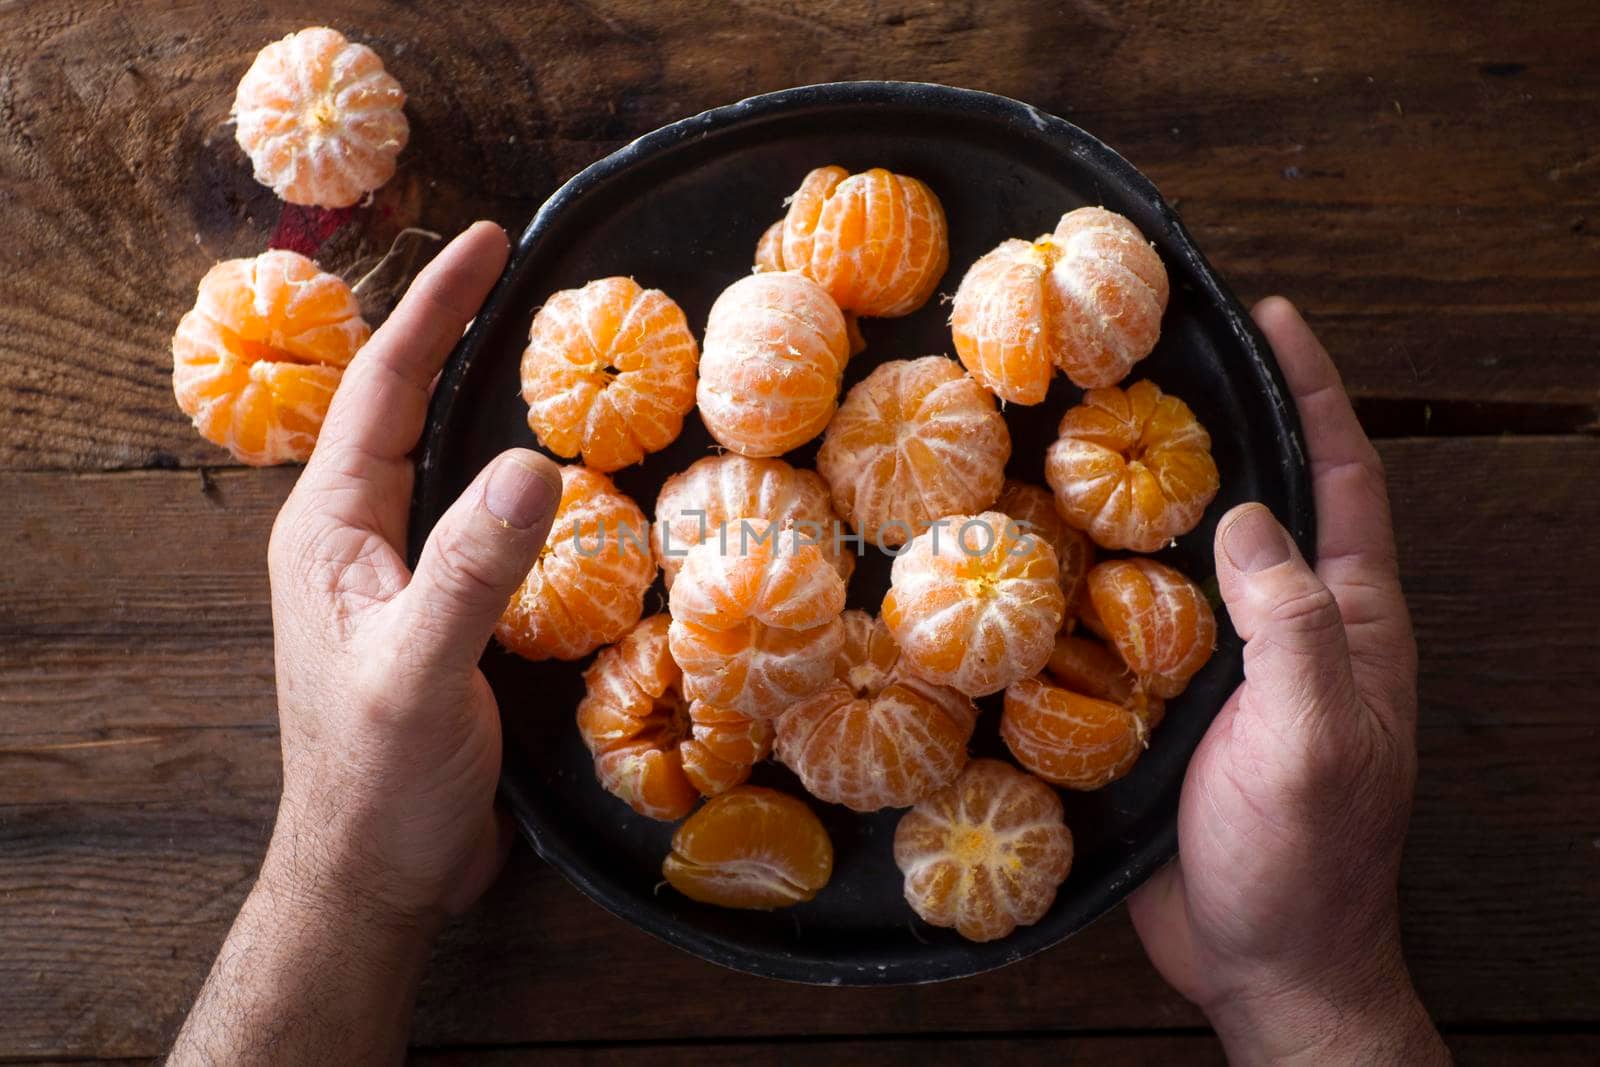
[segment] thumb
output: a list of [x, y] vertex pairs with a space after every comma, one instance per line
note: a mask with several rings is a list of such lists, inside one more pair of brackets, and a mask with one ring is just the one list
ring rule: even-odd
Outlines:
[[423, 669], [470, 669], [477, 661], [513, 593], [527, 575], [550, 530], [563, 491], [559, 469], [550, 460], [528, 449], [513, 449], [497, 457], [475, 479], [438, 522], [426, 542], [411, 582], [398, 598], [401, 617], [412, 629]]
[[1219, 523], [1215, 550], [1219, 588], [1237, 632], [1246, 640], [1245, 670], [1249, 696], [1287, 725], [1309, 725], [1319, 731], [1351, 716], [1360, 705], [1352, 673], [1344, 623], [1334, 595], [1305, 560], [1289, 535], [1263, 504], [1249, 503], [1232, 509]]

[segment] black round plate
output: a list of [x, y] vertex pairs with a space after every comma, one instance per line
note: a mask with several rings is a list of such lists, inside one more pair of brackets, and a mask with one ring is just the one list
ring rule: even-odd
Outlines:
[[[949, 217], [951, 265], [939, 292], [951, 294], [970, 263], [1004, 238], [1044, 234], [1071, 207], [1100, 204], [1130, 217], [1158, 248], [1170, 274], [1172, 295], [1158, 348], [1135, 372], [1185, 399], [1211, 433], [1223, 489], [1200, 526], [1164, 555], [1202, 583], [1214, 573], [1210, 548], [1217, 516], [1242, 500], [1268, 503], [1309, 552], [1313, 518], [1298, 422], [1268, 348], [1151, 183], [1102, 143], [1068, 123], [1010, 99], [933, 84], [866, 82], [809, 86], [761, 96], [674, 123], [624, 147], [576, 176], [552, 196], [527, 227], [503, 278], [454, 354], [437, 388], [422, 448], [411, 528], [411, 558], [439, 516], [486, 462], [507, 447], [534, 445], [519, 395], [519, 361], [532, 315], [551, 292], [607, 275], [630, 275], [678, 300], [698, 336], [713, 299], [749, 269], [757, 239], [810, 168], [831, 163], [856, 171], [877, 165], [922, 178], [939, 194]], [[585, 664], [530, 663], [492, 646], [482, 663], [500, 702], [506, 738], [502, 793], [537, 851], [596, 902], [653, 934], [713, 962], [764, 976], [828, 984], [910, 983], [955, 978], [1001, 966], [1056, 944], [1116, 904], [1176, 851], [1176, 806], [1187, 759], [1242, 674], [1240, 641], [1223, 618], [1216, 655], [1177, 701], [1131, 775], [1096, 793], [1062, 795], [1077, 848], [1076, 864], [1046, 918], [1004, 940], [979, 946], [917, 920], [904, 901], [890, 846], [898, 810], [864, 816], [813, 801], [834, 840], [837, 863], [831, 883], [813, 902], [776, 913], [726, 911], [697, 904], [661, 885], [660, 868], [674, 826], [637, 816], [598, 786], [573, 721]], [[938, 298], [907, 319], [865, 321], [868, 348], [847, 369], [846, 388], [883, 360], [951, 351], [946, 302]], [[1061, 414], [1081, 394], [1060, 376], [1044, 404], [1005, 409], [1015, 442], [1010, 474], [1042, 485], [1042, 456]], [[614, 478], [649, 514], [662, 481], [714, 447], [693, 415], [677, 443]], [[888, 559], [870, 548], [851, 586], [851, 604], [875, 612], [888, 583]], [[973, 747], [976, 753], [1005, 756], [996, 733], [998, 698], [989, 698]], [[802, 793], [786, 769], [771, 761], [757, 768], [752, 781]], [[809, 467], [815, 444], [788, 457]], [[659, 583], [646, 611], [664, 609]]]

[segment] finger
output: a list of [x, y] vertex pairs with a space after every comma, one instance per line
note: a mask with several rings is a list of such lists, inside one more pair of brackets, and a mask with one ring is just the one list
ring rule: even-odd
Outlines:
[[409, 650], [422, 677], [431, 677], [433, 672], [466, 672], [474, 668], [512, 593], [527, 575], [550, 530], [563, 491], [559, 470], [550, 460], [530, 450], [516, 449], [500, 455], [477, 477], [439, 521], [426, 542], [412, 581], [393, 603], [402, 629], [408, 636]]
[[1219, 588], [1234, 626], [1246, 643], [1244, 662], [1250, 696], [1286, 726], [1335, 730], [1361, 703], [1354, 681], [1344, 624], [1334, 595], [1302, 557], [1290, 536], [1263, 505], [1251, 503], [1231, 509], [1218, 524], [1215, 553]]
[[1395, 551], [1380, 457], [1359, 424], [1334, 363], [1289, 300], [1274, 295], [1258, 303], [1251, 313], [1272, 347], [1298, 409], [1309, 455], [1318, 512], [1318, 563], [1351, 561], [1393, 572]]
[[477, 222], [451, 242], [415, 279], [393, 312], [351, 362], [334, 397], [304, 478], [310, 488], [329, 489], [350, 497], [349, 522], [359, 524], [382, 520], [392, 535], [397, 521], [402, 531], [407, 495], [376, 491], [399, 476], [391, 469], [402, 467], [421, 435], [434, 377], [502, 271], [509, 249], [505, 233], [494, 223]]
[[1353, 655], [1361, 663], [1404, 674], [1414, 662], [1413, 643], [1399, 578], [1390, 507], [1379, 456], [1359, 424], [1333, 362], [1292, 304], [1281, 297], [1269, 297], [1254, 307], [1253, 316], [1272, 345], [1297, 406], [1308, 447], [1318, 525], [1317, 570], [1339, 601]]
[[331, 434], [333, 448], [352, 450], [381, 459], [403, 458], [416, 444], [425, 418], [430, 383], [503, 270], [510, 246], [503, 230], [492, 222], [479, 221], [455, 238], [415, 279], [395, 309], [351, 363], [324, 425], [324, 435]]

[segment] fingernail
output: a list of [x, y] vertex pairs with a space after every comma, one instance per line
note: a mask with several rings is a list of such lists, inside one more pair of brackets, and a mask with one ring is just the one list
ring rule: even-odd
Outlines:
[[534, 466], [517, 455], [501, 458], [492, 472], [485, 492], [485, 505], [493, 516], [509, 526], [519, 529], [529, 529], [554, 509], [559, 499], [559, 490]]
[[1223, 552], [1235, 568], [1246, 574], [1255, 574], [1285, 562], [1290, 559], [1291, 549], [1288, 535], [1266, 507], [1256, 504], [1241, 509], [1224, 529], [1221, 540]]

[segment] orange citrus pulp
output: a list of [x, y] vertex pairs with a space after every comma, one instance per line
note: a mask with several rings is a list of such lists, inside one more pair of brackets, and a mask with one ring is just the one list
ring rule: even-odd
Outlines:
[[249, 259], [228, 260], [215, 265], [200, 282], [195, 305], [180, 321], [173, 339], [173, 387], [178, 404], [204, 438], [226, 448], [243, 463], [258, 465], [305, 461], [311, 453], [344, 369], [371, 334], [354, 293], [340, 278], [320, 271], [312, 261], [294, 252], [274, 250]]
[[1046, 914], [1073, 864], [1073, 837], [1064, 822], [1062, 804], [1055, 791], [1036, 778], [994, 759], [974, 759], [953, 783], [922, 800], [898, 822], [894, 840], [894, 860], [905, 876], [904, 891], [908, 903], [923, 920], [935, 926], [952, 927], [966, 939], [982, 942], [1008, 936], [1017, 926], [1034, 924]]
[[795, 705], [777, 720], [776, 755], [793, 770], [813, 797], [864, 812], [911, 805], [933, 790], [948, 784], [966, 763], [968, 743], [979, 713], [971, 699], [952, 689], [926, 682], [900, 669], [900, 650], [882, 622], [861, 611], [846, 611], [842, 617], [845, 639], [836, 663], [835, 679], [816, 695]]
[[833, 846], [822, 824], [802, 801], [771, 789], [742, 785], [711, 799], [676, 831], [662, 870], [667, 881], [682, 894], [694, 900], [726, 908], [771, 910], [810, 900], [828, 883], [833, 867]]

